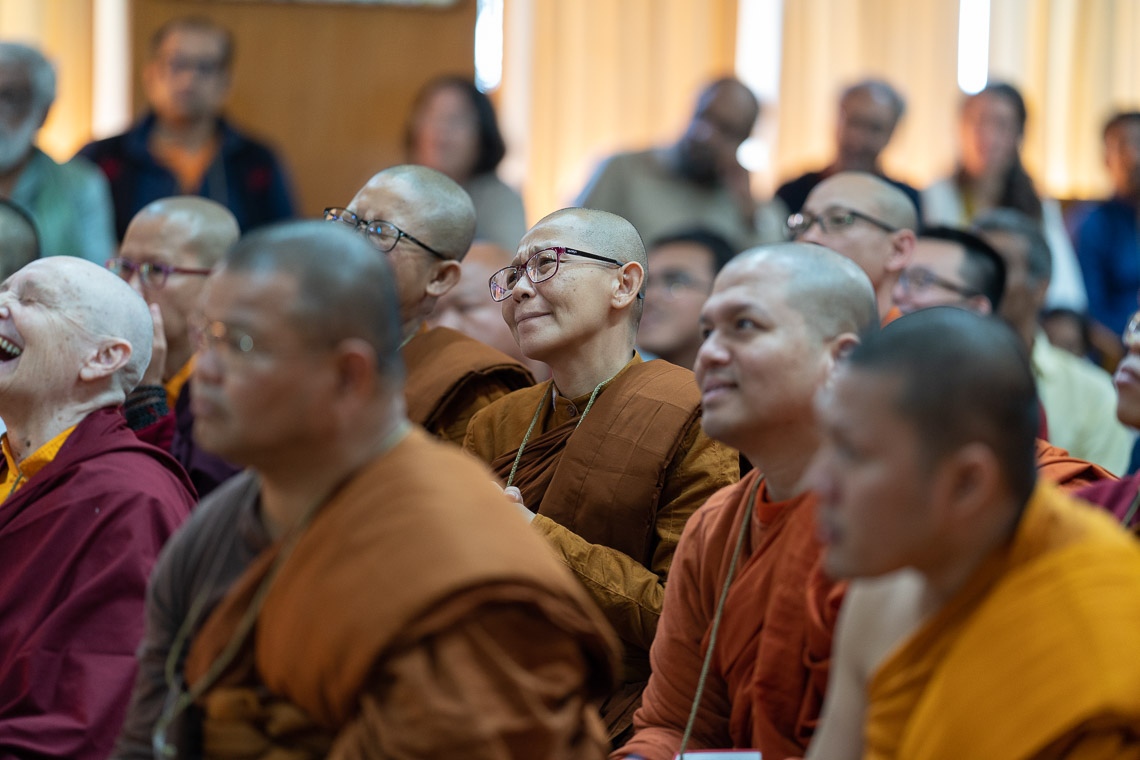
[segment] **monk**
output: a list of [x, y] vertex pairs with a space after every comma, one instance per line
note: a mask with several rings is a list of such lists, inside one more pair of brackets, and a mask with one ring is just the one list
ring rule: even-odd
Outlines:
[[375, 248], [389, 255], [397, 281], [402, 340], [401, 352], [407, 370], [406, 399], [409, 418], [443, 440], [461, 445], [470, 419], [474, 413], [511, 391], [530, 386], [534, 378], [523, 364], [475, 339], [448, 328], [428, 328], [425, 322], [440, 298], [457, 285], [461, 272], [460, 265], [471, 244], [475, 229], [475, 211], [471, 199], [461, 187], [444, 174], [422, 166], [406, 165], [389, 168], [373, 176], [345, 208], [326, 208], [324, 220], [359, 230]]
[[[705, 339], [695, 365], [704, 411], [702, 425], [709, 436], [739, 449], [755, 468], [740, 483], [717, 492], [685, 526], [666, 591], [665, 609], [651, 653], [652, 674], [642, 708], [635, 714], [635, 737], [611, 757], [671, 760], [682, 750], [755, 748], [767, 759], [802, 754], [812, 735], [827, 683], [831, 635], [843, 589], [822, 574], [813, 518], [815, 495], [803, 488], [800, 481], [820, 441], [811, 413], [814, 390], [827, 383], [836, 362], [858, 342], [857, 334], [877, 328], [879, 317], [873, 289], [864, 272], [850, 260], [815, 244], [789, 243], [743, 252], [719, 274], [700, 318]], [[702, 690], [698, 685], [705, 663], [710, 668]], [[688, 720], [695, 701], [698, 705], [691, 727]], [[726, 586], [728, 590], [721, 612], [718, 603]]]
[[137, 440], [117, 408], [141, 377], [150, 357], [152, 326], [145, 302], [119, 279], [97, 265], [78, 258], [61, 255], [31, 262], [0, 284], [0, 414], [9, 427], [2, 440], [0, 542], [0, 757], [104, 760], [121, 725], [135, 669], [134, 652], [142, 635], [146, 582], [162, 546], [188, 514], [196, 498], [183, 469], [167, 453]]
[[852, 580], [837, 635], [832, 677], [821, 726], [807, 758], [928, 760], [1063, 758], [1140, 758], [1140, 662], [1126, 654], [1140, 648], [1140, 547], [1106, 515], [1066, 496], [1037, 477], [1034, 452], [1038, 420], [1033, 374], [1015, 332], [1003, 323], [958, 309], [937, 308], [901, 318], [855, 349], [817, 402], [825, 439], [807, 480], [819, 495], [819, 521], [828, 573]]
[[295, 222], [250, 233], [233, 248], [207, 282], [196, 327], [198, 360], [192, 379], [196, 436], [204, 448], [250, 468], [207, 496], [161, 558], [152, 581], [140, 673], [116, 757], [292, 758], [478, 757], [574, 760], [604, 756], [605, 738], [594, 703], [613, 683], [617, 641], [583, 590], [528, 529], [479, 463], [406, 421], [395, 281], [389, 262], [360, 237], [321, 222]]
[[845, 171], [830, 176], [814, 187], [808, 195], [802, 210], [788, 217], [788, 227], [793, 240], [823, 245], [854, 261], [869, 277], [875, 290], [880, 319], [884, 324], [902, 313], [894, 306], [892, 294], [901, 273], [910, 263], [916, 242], [918, 211], [912, 199], [895, 185], [873, 174], [859, 171]]
[[239, 470], [236, 466], [202, 450], [193, 439], [190, 388], [188, 381], [195, 362], [188, 326], [208, 274], [240, 234], [236, 218], [224, 205], [205, 198], [186, 196], [153, 201], [137, 213], [128, 226], [117, 257], [108, 261], [108, 267], [129, 283], [149, 303], [155, 326], [153, 357], [140, 385], [128, 396], [125, 409], [128, 422], [145, 440], [168, 450], [184, 466], [201, 498]]
[[513, 263], [491, 278], [491, 296], [502, 303], [502, 313], [524, 354], [551, 367], [552, 380], [502, 398], [472, 417], [464, 447], [491, 465], [524, 516], [586, 587], [623, 640], [624, 650], [621, 684], [601, 708], [612, 742], [624, 741], [649, 674], [648, 652], [658, 625], [674, 551], [686, 520], [715, 490], [738, 479], [738, 453], [709, 439], [700, 429], [700, 397], [691, 371], [660, 360], [643, 362], [634, 349], [646, 272], [646, 252], [635, 228], [623, 218], [603, 211], [573, 208], [551, 213], [524, 235]]

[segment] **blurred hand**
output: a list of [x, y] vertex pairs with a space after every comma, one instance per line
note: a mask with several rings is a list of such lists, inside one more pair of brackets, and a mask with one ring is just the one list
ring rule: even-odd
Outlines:
[[152, 317], [153, 327], [153, 342], [151, 359], [141, 381], [140, 385], [163, 385], [163, 378], [167, 353], [167, 344], [165, 336], [163, 319], [159, 307], [150, 303], [149, 308]]

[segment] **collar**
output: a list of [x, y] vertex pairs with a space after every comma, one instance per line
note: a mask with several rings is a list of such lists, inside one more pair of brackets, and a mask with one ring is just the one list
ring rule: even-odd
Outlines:
[[7, 465], [4, 482], [0, 486], [0, 501], [5, 500], [18, 489], [23, 486], [42, 469], [52, 462], [76, 426], [72, 426], [58, 434], [38, 449], [21, 463], [17, 463], [10, 447], [8, 433], [4, 434], [0, 441], [0, 447]]

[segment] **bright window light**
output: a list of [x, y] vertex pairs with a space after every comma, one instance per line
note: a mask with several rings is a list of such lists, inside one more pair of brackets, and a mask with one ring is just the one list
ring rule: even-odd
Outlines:
[[478, 0], [474, 50], [475, 64], [475, 84], [483, 92], [490, 92], [498, 88], [502, 80], [503, 40], [503, 0]]
[[958, 84], [960, 89], [967, 94], [975, 94], [986, 86], [988, 75], [988, 59], [990, 24], [990, 0], [960, 0], [958, 59]]

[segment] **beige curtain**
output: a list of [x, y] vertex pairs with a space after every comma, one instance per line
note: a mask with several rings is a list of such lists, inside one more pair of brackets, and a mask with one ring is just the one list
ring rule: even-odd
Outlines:
[[615, 150], [639, 148], [675, 140], [686, 125], [696, 96], [704, 82], [733, 70], [735, 50], [736, 0], [506, 0], [504, 78], [497, 100], [511, 154], [503, 170], [506, 180], [522, 186], [530, 222], [569, 204], [581, 189], [598, 159]]

